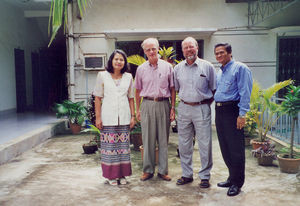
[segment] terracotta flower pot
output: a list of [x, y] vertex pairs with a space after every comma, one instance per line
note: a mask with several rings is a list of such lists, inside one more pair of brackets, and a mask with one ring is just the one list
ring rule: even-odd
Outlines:
[[[158, 147], [156, 147], [155, 154], [155, 162], [156, 166], [158, 163], [158, 158], [159, 152]], [[141, 158], [143, 162], [143, 153], [144, 151], [143, 146], [142, 144], [139, 148], [141, 152]]]
[[281, 154], [279, 155], [277, 155], [278, 160], [280, 169], [280, 171], [285, 173], [289, 173], [293, 174], [298, 173], [300, 165], [300, 158], [297, 159], [287, 158], [283, 156], [285, 155]]
[[251, 142], [253, 150], [255, 150], [259, 148], [259, 147], [263, 147], [261, 148], [265, 150], [266, 148], [267, 150], [267, 143], [265, 142], [261, 142], [253, 139], [249, 142]]
[[78, 134], [81, 130], [81, 125], [70, 123], [70, 127], [72, 134]]

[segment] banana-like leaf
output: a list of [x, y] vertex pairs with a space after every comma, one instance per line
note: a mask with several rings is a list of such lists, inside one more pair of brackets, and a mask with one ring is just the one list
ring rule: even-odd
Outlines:
[[127, 58], [128, 63], [130, 63], [138, 66], [144, 63], [145, 62], [146, 62], [145, 58], [139, 55], [132, 55], [128, 57]]
[[[51, 0], [51, 4], [50, 11], [48, 26], [48, 33], [49, 37], [51, 32], [51, 35], [50, 40], [48, 46], [49, 48], [51, 44], [55, 38], [58, 31], [62, 25], [63, 23], [64, 27], [64, 32], [67, 32], [68, 12], [68, 1], [70, 0]], [[82, 16], [83, 18], [83, 13], [86, 9], [87, 4], [87, 0], [77, 0], [77, 3], [81, 18]]]

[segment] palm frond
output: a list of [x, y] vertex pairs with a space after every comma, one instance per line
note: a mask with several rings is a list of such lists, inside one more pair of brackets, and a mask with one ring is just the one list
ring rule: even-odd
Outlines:
[[[51, 4], [50, 11], [48, 26], [48, 33], [49, 37], [51, 33], [51, 35], [50, 40], [48, 46], [49, 47], [55, 38], [58, 31], [62, 25], [63, 23], [64, 27], [64, 32], [68, 31], [67, 30], [68, 14], [68, 0], [51, 0]], [[81, 18], [83, 15], [83, 11], [85, 11], [86, 10], [87, 0], [77, 0], [77, 3]]]
[[274, 95], [281, 89], [293, 83], [293, 80], [289, 79], [290, 80], [287, 80], [273, 84], [273, 85], [265, 90], [264, 91], [264, 95], [263, 95], [265, 99], [269, 99]]
[[145, 62], [146, 62], [145, 58], [139, 55], [132, 55], [128, 57], [127, 58], [128, 63], [130, 63], [138, 66], [144, 63]]

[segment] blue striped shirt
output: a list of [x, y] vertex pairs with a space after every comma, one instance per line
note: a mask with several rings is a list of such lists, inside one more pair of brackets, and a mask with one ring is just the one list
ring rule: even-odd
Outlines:
[[217, 74], [217, 89], [214, 98], [216, 102], [239, 101], [239, 115], [245, 115], [250, 108], [250, 100], [253, 82], [252, 77], [252, 73], [250, 69], [243, 63], [232, 60], [223, 67], [223, 65], [220, 70]]

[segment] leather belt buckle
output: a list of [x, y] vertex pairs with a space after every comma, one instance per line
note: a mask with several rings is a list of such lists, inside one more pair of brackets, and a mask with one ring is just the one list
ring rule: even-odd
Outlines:
[[155, 97], [154, 96], [153, 101], [157, 102], [161, 100], [160, 99], [159, 97]]
[[215, 104], [218, 106], [222, 106], [222, 103], [218, 102]]

